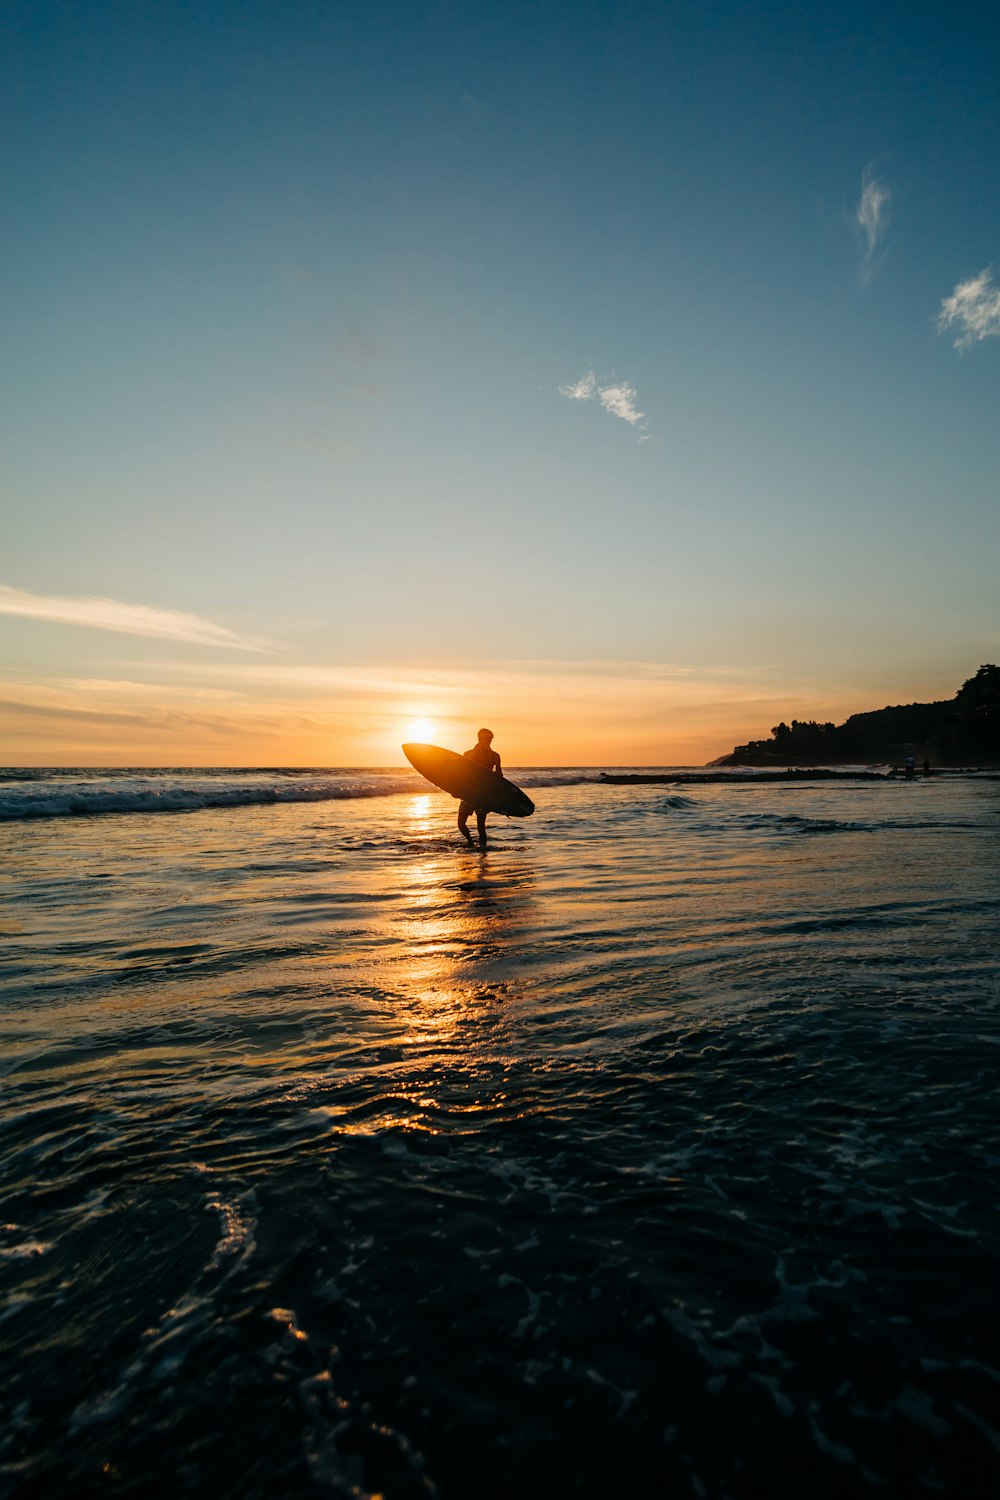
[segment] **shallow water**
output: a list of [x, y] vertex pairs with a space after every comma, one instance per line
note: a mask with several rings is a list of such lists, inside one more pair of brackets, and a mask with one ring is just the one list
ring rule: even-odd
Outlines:
[[661, 1494], [995, 1493], [1000, 1473], [1000, 1315], [996, 1312], [1000, 877], [1000, 783], [937, 777], [913, 783], [659, 787], [548, 786], [527, 822], [501, 821], [485, 854], [458, 845], [451, 798], [407, 793], [88, 818], [47, 816], [0, 826], [8, 897], [0, 923], [4, 999], [1, 1463], [13, 1494], [200, 1492], [221, 1496], [498, 1496]]

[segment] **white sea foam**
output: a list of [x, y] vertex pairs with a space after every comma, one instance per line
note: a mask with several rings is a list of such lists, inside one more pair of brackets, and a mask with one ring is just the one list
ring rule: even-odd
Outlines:
[[[0, 820], [82, 817], [109, 814], [185, 813], [208, 809], [347, 800], [403, 794], [430, 794], [445, 797], [411, 770], [361, 770], [240, 772], [223, 770], [195, 771], [151, 771], [143, 774], [116, 771], [31, 773], [0, 770]], [[544, 769], [514, 773], [520, 785], [533, 788], [572, 785], [597, 778], [597, 770]]]

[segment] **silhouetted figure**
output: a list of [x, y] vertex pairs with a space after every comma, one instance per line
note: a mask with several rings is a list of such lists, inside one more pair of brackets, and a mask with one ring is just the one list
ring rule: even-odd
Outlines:
[[914, 779], [916, 766], [915, 757], [912, 755], [907, 755], [904, 762], [904, 773], [905, 779], [910, 780]]
[[925, 756], [923, 762], [922, 769], [924, 776], [928, 776], [930, 773], [930, 765], [929, 758]]
[[[495, 774], [502, 775], [500, 756], [490, 748], [493, 737], [492, 731], [484, 728], [478, 731], [477, 745], [464, 753], [466, 757]], [[471, 845], [472, 840], [468, 827], [468, 819], [471, 813], [475, 812], [480, 846], [486, 846], [486, 811], [475, 807], [473, 802], [461, 800], [458, 812], [458, 828]]]

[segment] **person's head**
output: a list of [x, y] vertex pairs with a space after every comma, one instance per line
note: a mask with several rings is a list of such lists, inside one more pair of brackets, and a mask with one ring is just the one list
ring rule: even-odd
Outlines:
[[494, 737], [492, 731], [486, 728], [481, 728], [478, 732], [478, 740], [479, 744], [488, 747]]

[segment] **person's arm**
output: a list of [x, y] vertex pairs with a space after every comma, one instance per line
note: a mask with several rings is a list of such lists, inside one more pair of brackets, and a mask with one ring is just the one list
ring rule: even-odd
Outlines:
[[493, 770], [495, 774], [502, 776], [502, 772], [500, 756], [494, 751], [495, 762]]

